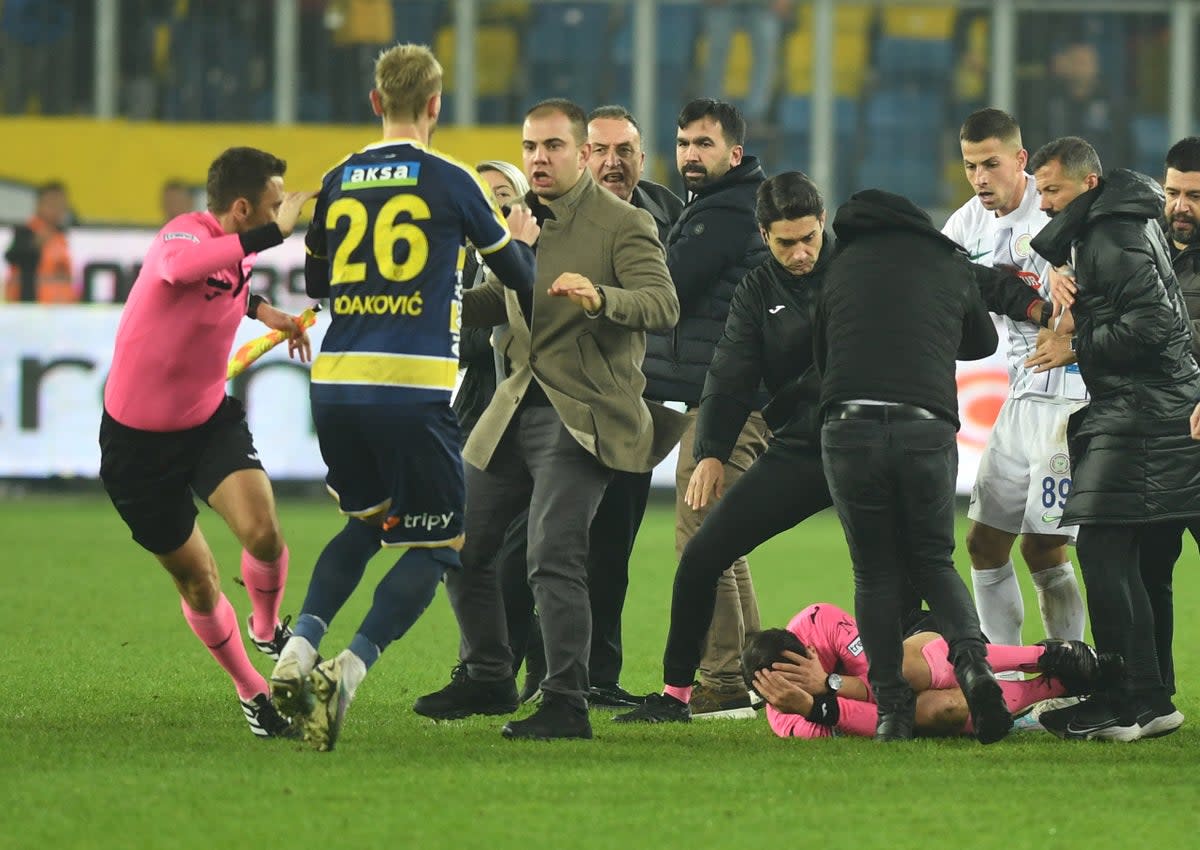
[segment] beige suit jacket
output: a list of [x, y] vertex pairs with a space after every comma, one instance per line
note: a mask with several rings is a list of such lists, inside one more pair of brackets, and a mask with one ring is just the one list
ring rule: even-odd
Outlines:
[[[645, 352], [645, 331], [670, 329], [678, 321], [679, 305], [653, 221], [648, 213], [622, 201], [598, 185], [586, 170], [571, 190], [547, 204], [552, 218], [545, 219], [538, 242], [532, 327], [527, 321], [516, 295], [490, 276], [487, 283], [464, 292], [463, 323], [488, 327], [508, 321], [510, 330], [499, 342], [500, 351], [511, 362], [511, 374], [499, 386], [464, 447], [464, 459], [485, 470], [531, 384], [536, 379], [571, 435], [609, 469], [633, 472], [648, 472], [671, 451], [686, 427], [686, 417], [642, 399], [646, 381], [640, 369]], [[579, 305], [564, 297], [547, 294], [558, 275], [569, 272], [580, 273], [604, 290], [606, 303], [602, 316], [590, 319]]]

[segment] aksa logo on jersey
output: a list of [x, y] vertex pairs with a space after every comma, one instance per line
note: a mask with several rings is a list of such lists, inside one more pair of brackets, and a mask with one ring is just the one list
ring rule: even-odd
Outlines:
[[387, 165], [371, 166], [346, 166], [343, 170], [343, 176], [341, 186], [342, 190], [353, 190], [382, 187], [416, 186], [419, 180], [420, 162], [402, 162]]

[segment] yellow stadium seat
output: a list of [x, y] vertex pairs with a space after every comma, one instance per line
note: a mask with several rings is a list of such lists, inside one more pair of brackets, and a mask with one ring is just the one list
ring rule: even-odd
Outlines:
[[[834, 18], [834, 26], [835, 32], [866, 32], [871, 25], [875, 11], [874, 7], [866, 5], [840, 5], [835, 7]], [[812, 30], [813, 11], [811, 3], [803, 3], [797, 10], [796, 20], [797, 30]]]
[[[749, 91], [749, 82], [753, 59], [748, 35], [742, 30], [735, 32], [730, 43], [729, 54], [724, 75], [724, 92], [712, 96], [739, 98], [745, 98]], [[697, 47], [697, 66], [703, 68], [708, 60], [708, 38], [701, 38]]]
[[[478, 27], [476, 43], [476, 86], [478, 96], [506, 95], [511, 92], [518, 60], [519, 39], [514, 28], [501, 25], [486, 25]], [[435, 42], [435, 53], [443, 67], [444, 76], [443, 85], [447, 93], [455, 92], [455, 32], [453, 27], [446, 26], [438, 31]]]
[[479, 5], [480, 18], [485, 22], [522, 21], [528, 18], [530, 11], [530, 5], [529, 0], [490, 0]]
[[885, 37], [916, 39], [945, 40], [953, 35], [956, 13], [956, 9], [943, 6], [889, 6], [883, 8], [882, 33]]
[[[834, 93], [838, 96], [855, 98], [860, 95], [868, 72], [869, 44], [866, 31], [836, 31], [834, 38]], [[791, 95], [807, 95], [812, 93], [812, 31], [796, 30], [787, 37], [785, 45], [785, 78], [783, 82], [786, 92]]]

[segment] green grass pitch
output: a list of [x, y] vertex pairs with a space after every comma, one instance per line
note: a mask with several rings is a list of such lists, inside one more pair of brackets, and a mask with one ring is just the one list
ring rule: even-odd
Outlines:
[[[605, 711], [592, 712], [596, 739], [590, 742], [510, 742], [499, 737], [503, 717], [434, 724], [409, 710], [416, 696], [443, 685], [454, 660], [457, 633], [443, 592], [410, 634], [390, 648], [358, 693], [335, 753], [315, 753], [294, 742], [256, 740], [249, 733], [229, 683], [181, 620], [176, 593], [164, 572], [134, 544], [108, 503], [98, 496], [36, 497], [0, 502], [4, 698], [0, 702], [0, 790], [9, 824], [0, 830], [0, 848], [299, 848], [303, 847], [480, 848], [830, 847], [866, 848], [1179, 848], [1191, 846], [1200, 827], [1200, 558], [1189, 539], [1176, 573], [1178, 704], [1189, 720], [1178, 734], [1132, 745], [1062, 742], [1045, 733], [1022, 733], [987, 749], [967, 739], [881, 747], [869, 740], [783, 741], [772, 736], [765, 721], [715, 721], [665, 729], [616, 727]], [[828, 512], [761, 547], [750, 557], [765, 625], [782, 625], [800, 606], [822, 599], [852, 608], [852, 578], [837, 518]], [[674, 563], [672, 521], [666, 505], [652, 505], [638, 542], [625, 617], [625, 686], [638, 692], [658, 688]], [[341, 522], [328, 502], [284, 500], [279, 510], [293, 556], [285, 613], [299, 606], [315, 555]], [[238, 547], [215, 515], [205, 509], [200, 520], [221, 564], [224, 588], [243, 619], [250, 608], [236, 583]], [[391, 561], [381, 554], [325, 641], [326, 653], [343, 647], [369, 604], [373, 583]], [[1033, 589], [1024, 581], [1028, 641], [1041, 637]]]

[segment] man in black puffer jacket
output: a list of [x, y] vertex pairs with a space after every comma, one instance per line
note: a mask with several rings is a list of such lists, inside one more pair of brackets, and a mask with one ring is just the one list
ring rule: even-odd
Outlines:
[[1173, 563], [1156, 562], [1161, 535], [1178, 533], [1177, 522], [1200, 516], [1200, 447], [1188, 438], [1188, 419], [1200, 391], [1200, 371], [1191, 353], [1191, 331], [1159, 220], [1165, 198], [1152, 178], [1118, 169], [1101, 181], [1099, 159], [1090, 144], [1078, 137], [1064, 137], [1042, 147], [1031, 162], [1043, 207], [1054, 218], [1033, 241], [1033, 248], [1057, 267], [1069, 267], [1077, 288], [1074, 302], [1075, 332], [1070, 344], [1092, 399], [1090, 405], [1071, 417], [1068, 438], [1074, 475], [1062, 522], [1079, 525], [1078, 554], [1088, 593], [1088, 607], [1097, 649], [1122, 653], [1126, 664], [1126, 675], [1107, 692], [1074, 707], [1042, 715], [1045, 727], [1065, 737], [1128, 741], [1167, 734], [1183, 724], [1164, 683], [1156, 651], [1155, 618], [1169, 616], [1169, 610], [1154, 611], [1154, 604], [1169, 606], [1169, 596], [1146, 593], [1149, 585], [1169, 583]]
[[[765, 178], [756, 158], [742, 154], [746, 123], [736, 106], [720, 101], [700, 98], [685, 105], [678, 118], [677, 165], [689, 192], [688, 203], [666, 238], [667, 263], [680, 303], [680, 319], [673, 331], [648, 335], [643, 370], [647, 378], [646, 399], [684, 404], [691, 422], [680, 443], [676, 477], [676, 553], [678, 558], [703, 521], [708, 510], [690, 507], [683, 499], [695, 465], [693, 458], [695, 422], [707, 371], [726, 322], [735, 288], [745, 274], [769, 256], [755, 221], [755, 192]], [[694, 714], [712, 717], [754, 717], [754, 712], [740, 672], [740, 654], [745, 633], [761, 628], [748, 563], [740, 556], [721, 578], [717, 605], [693, 703]], [[746, 420], [725, 465], [725, 477], [730, 484], [766, 449], [767, 429], [758, 409], [761, 397]]]

